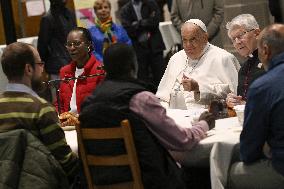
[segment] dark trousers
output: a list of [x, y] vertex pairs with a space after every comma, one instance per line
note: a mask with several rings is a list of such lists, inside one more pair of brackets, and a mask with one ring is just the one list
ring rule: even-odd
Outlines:
[[186, 187], [189, 189], [211, 189], [210, 167], [184, 167], [182, 168], [183, 172], [183, 177], [186, 183]]
[[163, 75], [166, 67], [166, 65], [163, 58], [163, 51], [153, 52], [150, 50], [146, 49], [140, 49], [136, 51], [138, 63], [138, 78], [146, 82], [150, 82], [156, 86], [157, 88]]

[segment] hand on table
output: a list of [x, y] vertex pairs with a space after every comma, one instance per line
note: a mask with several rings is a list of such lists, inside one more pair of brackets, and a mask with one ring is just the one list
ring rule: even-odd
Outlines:
[[183, 74], [182, 83], [183, 87], [185, 91], [190, 91], [188, 92], [193, 91], [199, 91], [199, 87], [198, 82], [193, 79], [188, 77], [184, 75]]
[[59, 118], [61, 122], [61, 126], [63, 127], [68, 126], [76, 126], [80, 124], [80, 123], [78, 119], [78, 115], [71, 112], [65, 112], [61, 114], [60, 114]]
[[214, 115], [213, 114], [208, 112], [209, 111], [206, 111], [202, 113], [199, 118], [199, 121], [203, 120], [206, 121], [209, 127], [209, 130], [213, 129], [215, 126], [215, 119], [216, 119]]
[[232, 93], [230, 93], [227, 95], [226, 102], [227, 106], [231, 108], [232, 108], [237, 105], [245, 104], [245, 102], [246, 101], [242, 100], [242, 96], [238, 96]]

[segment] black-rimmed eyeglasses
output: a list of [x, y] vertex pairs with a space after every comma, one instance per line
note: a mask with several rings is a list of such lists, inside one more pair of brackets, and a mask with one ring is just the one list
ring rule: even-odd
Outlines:
[[85, 42], [81, 41], [68, 41], [65, 45], [66, 48], [71, 48], [72, 46], [76, 48], [80, 47], [81, 44]]

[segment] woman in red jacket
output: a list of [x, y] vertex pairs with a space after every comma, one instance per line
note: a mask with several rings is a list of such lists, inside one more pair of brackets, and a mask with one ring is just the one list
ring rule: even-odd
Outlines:
[[[59, 90], [60, 108], [57, 102], [57, 108], [58, 112], [62, 113], [60, 116], [61, 119], [67, 119], [62, 122], [62, 126], [73, 124], [72, 120], [68, 117], [76, 115], [80, 112], [80, 106], [82, 102], [96, 87], [104, 78], [104, 72], [101, 68], [102, 68], [102, 64], [95, 57], [92, 53], [93, 49], [91, 36], [88, 30], [81, 27], [77, 27], [69, 32], [67, 39], [66, 47], [72, 59], [70, 63], [60, 69], [60, 79], [65, 79], [66, 81], [61, 82]], [[77, 79], [69, 79], [71, 78], [79, 78]]]

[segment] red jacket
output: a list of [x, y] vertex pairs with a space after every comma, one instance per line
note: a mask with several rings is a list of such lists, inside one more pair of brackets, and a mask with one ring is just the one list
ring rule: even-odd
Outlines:
[[[84, 99], [88, 96], [89, 96], [99, 83], [103, 80], [105, 76], [101, 76], [89, 77], [85, 79], [78, 79], [76, 85], [76, 101], [78, 113], [80, 113], [80, 106]], [[60, 83], [60, 99], [61, 113], [66, 112], [70, 110], [70, 102], [72, 95], [74, 83], [74, 79], [69, 81], [63, 82]], [[98, 70], [97, 67], [102, 65], [92, 54], [90, 58], [84, 67], [84, 71], [81, 76], [87, 76], [95, 74], [102, 74], [105, 72], [102, 70]], [[67, 65], [61, 68], [59, 73], [60, 79], [69, 78], [75, 77], [76, 63], [72, 61]], [[58, 111], [58, 103], [54, 104], [56, 105]]]

